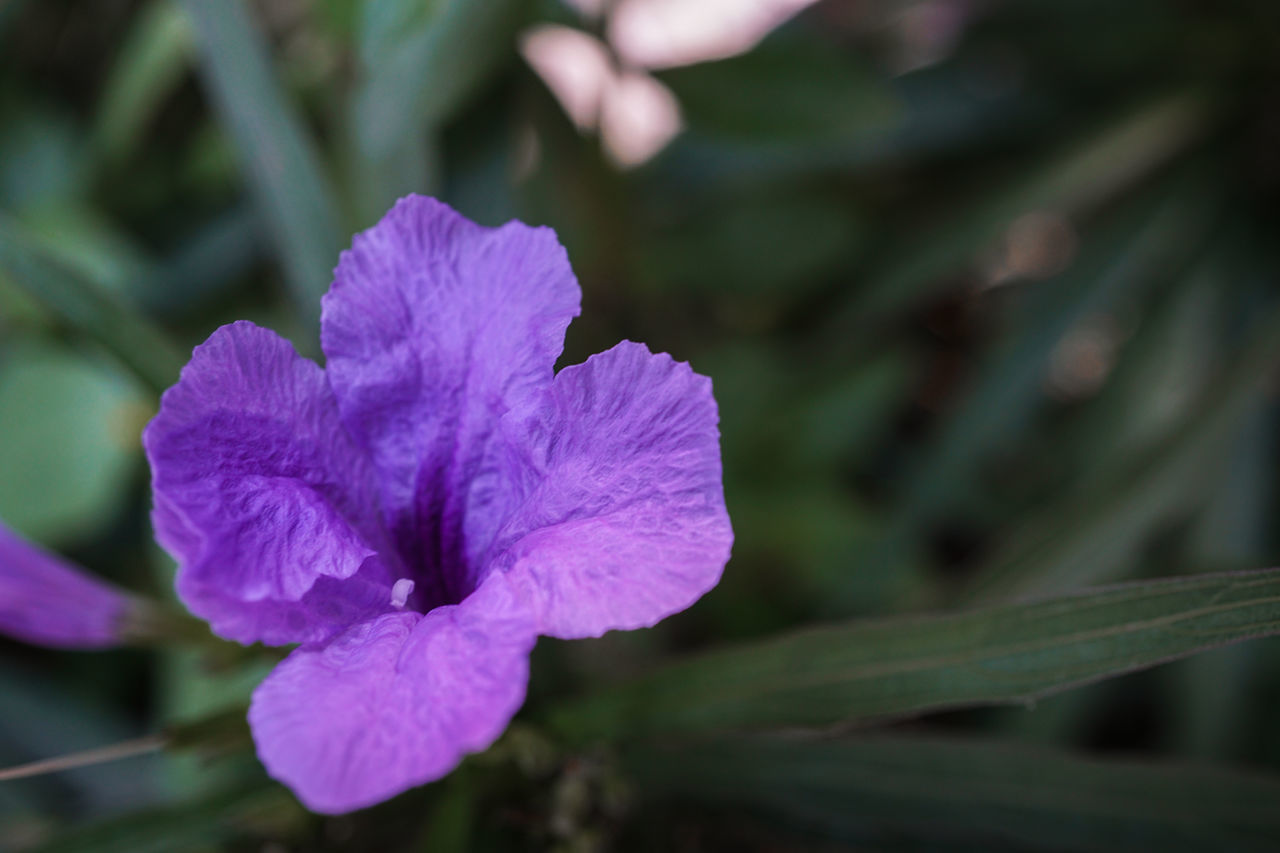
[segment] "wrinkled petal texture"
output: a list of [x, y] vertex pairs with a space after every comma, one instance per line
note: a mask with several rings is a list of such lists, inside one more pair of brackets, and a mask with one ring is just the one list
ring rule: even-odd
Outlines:
[[220, 329], [195, 351], [178, 384], [164, 394], [159, 413], [143, 435], [152, 469], [156, 536], [180, 564], [176, 588], [184, 603], [223, 636], [243, 642], [289, 643], [321, 641], [387, 608], [391, 579], [387, 568], [375, 554], [382, 539], [376, 505], [376, 481], [363, 453], [353, 444], [342, 428], [333, 396], [319, 367], [297, 355], [288, 342], [269, 331], [243, 321]]
[[127, 594], [71, 565], [0, 526], [0, 632], [28, 643], [65, 648], [90, 649], [108, 647], [119, 643], [121, 623], [130, 603]]
[[498, 737], [524, 700], [529, 654], [539, 633], [569, 639], [646, 626], [690, 605], [717, 582], [730, 553], [732, 533], [723, 498], [717, 410], [707, 377], [629, 341], [555, 375], [553, 368], [582, 294], [554, 233], [513, 222], [496, 229], [480, 227], [433, 199], [410, 196], [343, 252], [321, 315], [325, 370], [298, 356], [286, 341], [247, 322], [222, 328], [200, 346], [143, 437], [152, 468], [157, 537], [179, 562], [178, 592], [188, 607], [224, 636], [244, 642], [301, 643], [255, 691], [248, 718], [266, 770], [317, 812], [339, 813], [365, 807], [448, 773], [466, 753], [484, 749]]
[[504, 578], [496, 575], [460, 604], [439, 607], [424, 615], [409, 612], [388, 614], [357, 625], [322, 648], [302, 647], [294, 651], [254, 692], [249, 718], [259, 755], [270, 775], [289, 786], [307, 807], [317, 812], [340, 813], [367, 806], [448, 773], [466, 753], [484, 749], [500, 735], [523, 701], [528, 674], [528, 655], [536, 637], [525, 607], [514, 600]]
[[402, 199], [375, 227], [357, 236], [338, 264], [333, 285], [323, 304], [322, 335], [328, 374], [348, 430], [371, 455], [381, 477], [383, 506], [405, 564], [420, 568], [419, 591], [427, 601], [459, 601], [478, 583], [473, 569], [516, 500], [494, 441], [495, 426], [507, 412], [525, 412], [552, 380], [554, 361], [562, 350], [565, 328], [579, 310], [580, 291], [564, 250], [548, 228], [531, 228], [514, 221], [496, 230], [476, 225], [434, 199], [412, 196]]
[[536, 610], [540, 633], [563, 638], [597, 636], [608, 630], [650, 626], [670, 614], [686, 608], [717, 583], [731, 550], [732, 532], [723, 497], [717, 409], [708, 379], [664, 354], [654, 356], [643, 345], [624, 342], [582, 364], [561, 370], [538, 413], [515, 428], [527, 444], [536, 485], [503, 529], [495, 546], [493, 568], [509, 573]]

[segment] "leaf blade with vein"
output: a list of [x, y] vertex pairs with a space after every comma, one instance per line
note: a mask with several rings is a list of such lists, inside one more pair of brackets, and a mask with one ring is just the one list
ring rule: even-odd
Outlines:
[[95, 340], [115, 356], [158, 395], [176, 380], [183, 361], [178, 347], [171, 342], [166, 334], [120, 300], [51, 258], [35, 245], [30, 235], [8, 216], [0, 216], [0, 272], [66, 326]]
[[1268, 850], [1280, 828], [1280, 812], [1274, 808], [1280, 780], [1218, 768], [1178, 763], [1090, 758], [993, 739], [953, 739], [934, 736], [883, 735], [839, 738], [727, 737], [626, 750], [623, 760], [650, 793], [716, 805], [748, 806], [839, 838], [867, 843], [907, 839], [926, 844], [981, 844], [988, 849], [1037, 847], [1051, 839], [1054, 850], [1109, 850], [1154, 849], [1180, 851]]
[[315, 150], [294, 107], [280, 87], [270, 63], [269, 53], [241, 0], [213, 3], [186, 0], [182, 7], [193, 23], [207, 85], [243, 160], [248, 185], [274, 237], [292, 297], [306, 328], [313, 328], [320, 315], [320, 297], [327, 292], [343, 241], [338, 207]]
[[1047, 599], [946, 615], [855, 621], [708, 653], [675, 664], [624, 685], [553, 710], [548, 722], [569, 738], [592, 739], [624, 731], [629, 737], [729, 729], [818, 728], [969, 706], [1029, 702], [1069, 688], [1148, 667], [1229, 643], [1280, 633], [1280, 569], [1127, 584]]

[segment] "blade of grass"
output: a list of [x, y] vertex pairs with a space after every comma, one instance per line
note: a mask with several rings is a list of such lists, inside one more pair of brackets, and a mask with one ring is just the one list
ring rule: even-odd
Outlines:
[[354, 138], [354, 176], [352, 194], [357, 200], [361, 222], [371, 222], [407, 192], [433, 192], [439, 181], [439, 127], [498, 67], [503, 59], [514, 55], [511, 46], [527, 5], [523, 0], [442, 0], [430, 4], [415, 0], [374, 0], [362, 8], [358, 46], [362, 74], [352, 101], [350, 122]]
[[1159, 167], [1201, 137], [1212, 116], [1206, 102], [1195, 94], [1179, 93], [1144, 104], [1081, 141], [1033, 166], [1026, 175], [975, 201], [922, 241], [920, 234], [911, 234], [911, 249], [891, 254], [892, 260], [879, 269], [843, 308], [834, 311], [828, 326], [830, 336], [847, 342], [851, 329], [872, 329], [886, 315], [899, 310], [947, 282], [947, 274], [961, 269], [992, 243], [1018, 216], [1045, 209], [1064, 215], [1075, 214], [1122, 190]]
[[127, 299], [135, 299], [134, 285], [149, 274], [154, 262], [149, 254], [133, 236], [94, 206], [78, 199], [70, 198], [63, 201], [22, 212], [18, 221], [35, 247], [47, 253], [49, 257], [104, 289]]
[[1216, 211], [1199, 176], [1163, 189], [1157, 199], [1147, 199], [1126, 209], [1123, 216], [1093, 242], [1072, 269], [1041, 288], [1027, 316], [981, 370], [979, 382], [958, 411], [928, 456], [921, 462], [909, 488], [908, 505], [926, 507], [968, 492], [963, 483], [975, 461], [1023, 422], [1042, 393], [1043, 378], [1054, 349], [1073, 325], [1092, 313], [1149, 289], [1152, 281], [1182, 267], [1201, 242]]
[[628, 750], [623, 757], [649, 794], [738, 809], [749, 807], [826, 834], [863, 843], [912, 840], [920, 844], [968, 843], [980, 849], [1042, 849], [1092, 851], [1162, 850], [1171, 851], [1270, 850], [1280, 830], [1280, 780], [1223, 769], [1174, 763], [1088, 758], [996, 740], [887, 736], [826, 739], [770, 736], [725, 738]]
[[475, 849], [473, 828], [477, 819], [478, 806], [473, 774], [468, 773], [466, 768], [459, 768], [440, 784], [442, 790], [433, 803], [423, 827], [410, 850], [426, 853], [445, 853]]
[[[90, 702], [83, 687], [49, 679], [47, 669], [19, 666], [12, 657], [0, 665], [0, 719], [6, 721], [0, 743], [0, 766], [10, 767], [133, 739], [142, 734], [135, 722], [118, 711]], [[160, 793], [156, 759], [137, 759], [127, 776], [120, 777], [107, 766], [68, 766], [56, 777], [39, 777], [0, 783], [0, 787], [7, 788], [47, 809], [56, 808], [60, 800], [75, 799], [87, 815], [109, 814], [132, 805], [157, 801]]]
[[313, 145], [296, 110], [281, 87], [271, 65], [267, 44], [255, 28], [242, 0], [212, 3], [201, 0], [183, 0], [183, 7], [193, 23], [208, 89], [241, 155], [247, 185], [270, 228], [299, 317], [312, 329], [319, 318], [321, 297], [328, 288], [343, 240], [338, 207]]
[[[1277, 470], [1276, 437], [1280, 423], [1271, 401], [1258, 400], [1234, 435], [1222, 482], [1217, 486], [1195, 528], [1188, 549], [1200, 565], [1215, 563], [1225, 566], [1245, 565], [1267, 552], [1275, 491], [1272, 473]], [[1172, 703], [1175, 735], [1183, 753], [1206, 757], [1225, 758], [1247, 744], [1240, 731], [1239, 721], [1245, 718], [1249, 691], [1258, 681], [1260, 661], [1255, 647], [1239, 646], [1190, 659], [1180, 670], [1179, 700]]]
[[113, 297], [88, 280], [55, 261], [36, 247], [27, 233], [8, 216], [0, 214], [0, 271], [65, 326], [98, 342], [158, 394], [176, 381], [183, 361], [179, 348], [159, 329], [121, 300]]
[[1206, 464], [1206, 454], [1225, 440], [1266, 387], [1270, 368], [1280, 360], [1280, 309], [1275, 308], [1255, 325], [1246, 344], [1210, 385], [1187, 418], [1177, 429], [1144, 451], [1121, 460], [1105, 476], [1097, 478], [1087, 488], [1038, 514], [999, 552], [988, 567], [970, 584], [962, 597], [971, 601], [985, 601], [1056, 590], [1097, 581], [1097, 568], [1106, 564], [1089, 558], [1093, 549], [1107, 547], [1114, 537], [1117, 523], [1132, 526], [1122, 511], [1149, 515], [1169, 500], [1185, 496], [1169, 484], [1184, 477], [1188, 466]]
[[[959, 405], [936, 440], [928, 445], [909, 470], [905, 490], [892, 518], [875, 545], [863, 555], [851, 576], [880, 575], [895, 571], [939, 513], [973, 494], [982, 462], [1028, 419], [1043, 396], [1043, 378], [1055, 347], [1075, 322], [1104, 307], [1146, 290], [1168, 270], [1186, 262], [1188, 250], [1198, 247], [1217, 206], [1205, 202], [1204, 176], [1181, 176], [1155, 194], [1132, 203], [1092, 238], [1073, 267], [1053, 280], [1035, 286], [1039, 288], [1023, 317], [980, 367], [974, 388]], [[859, 601], [851, 586], [828, 600], [829, 611], [849, 615], [857, 612]]]
[[188, 21], [179, 8], [166, 0], [154, 0], [138, 15], [133, 27], [118, 51], [119, 60], [111, 69], [99, 104], [92, 146], [98, 156], [109, 163], [122, 159], [136, 146], [148, 122], [165, 98], [174, 90], [185, 74], [193, 52], [192, 36]]
[[948, 615], [856, 621], [710, 652], [663, 668], [644, 677], [553, 709], [547, 722], [568, 739], [594, 739], [770, 727], [820, 727], [969, 706], [1029, 702], [1069, 688], [1148, 667], [1211, 648], [1280, 632], [1280, 569], [1127, 584], [1038, 601]]
[[149, 275], [137, 284], [139, 299], [152, 313], [163, 316], [192, 314], [242, 279], [266, 253], [262, 232], [262, 220], [255, 207], [246, 201], [203, 224], [174, 251], [156, 263]]
[[141, 853], [203, 848], [207, 845], [225, 841], [245, 832], [247, 826], [265, 823], [276, 825], [301, 818], [301, 810], [291, 796], [282, 788], [262, 782], [239, 784], [209, 797], [176, 805], [140, 811], [112, 820], [70, 831], [34, 849], [31, 853]]
[[494, 70], [503, 57], [512, 56], [511, 48], [519, 22], [527, 6], [522, 0], [447, 0], [426, 4], [412, 0], [377, 0], [366, 5], [359, 48], [365, 75], [355, 100], [355, 126], [362, 150], [374, 158], [386, 157], [422, 126], [434, 126], [449, 116]]

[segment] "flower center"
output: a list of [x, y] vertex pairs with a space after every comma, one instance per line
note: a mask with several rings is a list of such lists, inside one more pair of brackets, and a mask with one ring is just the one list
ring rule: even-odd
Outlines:
[[403, 609], [407, 602], [409, 595], [414, 591], [415, 583], [412, 579], [406, 578], [400, 578], [394, 583], [391, 593], [391, 606], [397, 609]]

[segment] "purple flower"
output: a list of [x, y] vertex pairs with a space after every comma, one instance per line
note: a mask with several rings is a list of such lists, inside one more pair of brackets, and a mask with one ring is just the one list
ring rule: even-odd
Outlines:
[[323, 369], [300, 357], [276, 334], [243, 321], [220, 329], [200, 346], [143, 437], [153, 469], [156, 535], [179, 561], [178, 594], [221, 635], [245, 643], [300, 644], [256, 690], [248, 717], [266, 769], [316, 811], [341, 812], [365, 806], [447, 773], [465, 754], [489, 746], [523, 702], [530, 651], [538, 634], [573, 639], [646, 626], [688, 606], [718, 582], [733, 538], [723, 501], [716, 407], [707, 377], [630, 341], [553, 374], [568, 322], [579, 312], [580, 290], [554, 233], [513, 222], [497, 229], [481, 228], [435, 200], [409, 196], [343, 253], [322, 310]]
[[103, 648], [119, 644], [126, 615], [130, 608], [130, 596], [111, 585], [91, 576], [54, 555], [20, 538], [0, 524], [0, 632], [30, 643], [66, 648], [83, 649]]

